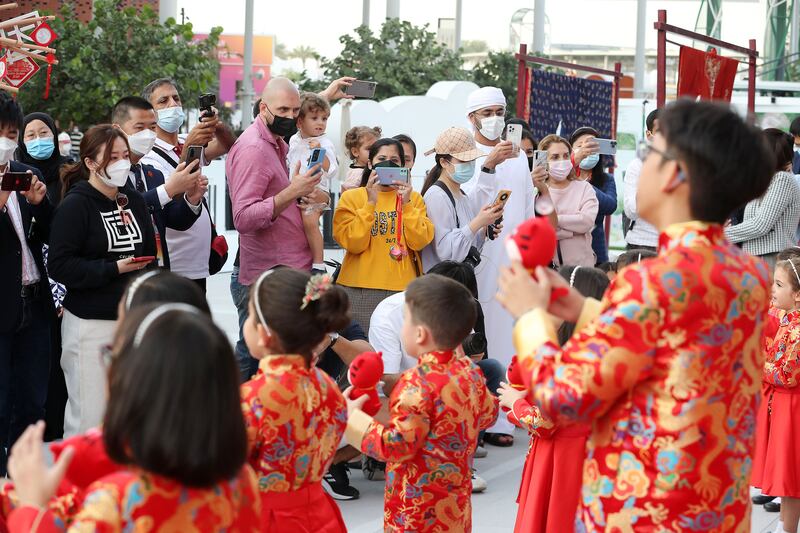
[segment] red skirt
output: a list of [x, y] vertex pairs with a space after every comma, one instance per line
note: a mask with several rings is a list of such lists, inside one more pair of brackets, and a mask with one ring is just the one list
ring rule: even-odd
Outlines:
[[334, 533], [346, 533], [346, 527], [337, 504], [322, 488], [319, 482], [293, 491], [285, 492], [261, 492], [263, 532]]
[[765, 384], [762, 393], [762, 399], [758, 414], [756, 432], [756, 448], [751, 479], [751, 485], [761, 489], [762, 493], [773, 496], [800, 498], [800, 422], [800, 390], [780, 388]]
[[526, 459], [517, 501], [519, 505], [515, 526], [514, 533], [559, 532], [570, 532], [574, 531], [576, 513], [580, 498], [582, 483], [582, 470], [585, 457], [585, 446], [590, 430], [589, 426], [577, 425], [558, 430], [550, 439], [534, 438], [531, 449]]

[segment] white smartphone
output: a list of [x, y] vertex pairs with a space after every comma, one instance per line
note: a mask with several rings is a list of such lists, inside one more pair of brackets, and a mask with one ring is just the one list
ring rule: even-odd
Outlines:
[[547, 151], [541, 150], [536, 150], [534, 153], [534, 162], [533, 167], [535, 168], [540, 166], [544, 166], [547, 170], [548, 166], [547, 161]]
[[518, 124], [508, 124], [506, 128], [506, 140], [511, 142], [513, 146], [513, 150], [515, 154], [518, 154], [521, 143], [522, 137], [522, 126]]
[[608, 139], [596, 138], [595, 141], [599, 144], [598, 154], [605, 155], [615, 155], [617, 147], [617, 140], [612, 139]]

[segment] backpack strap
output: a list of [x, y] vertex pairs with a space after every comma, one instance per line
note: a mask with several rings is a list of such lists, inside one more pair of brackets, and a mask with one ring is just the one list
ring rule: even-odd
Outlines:
[[170, 157], [166, 151], [159, 147], [154, 145], [152, 149], [158, 155], [174, 168], [177, 168], [178, 164]]
[[437, 180], [433, 185], [442, 189], [450, 200], [454, 210], [456, 222], [456, 227], [460, 229], [460, 223], [459, 218], [457, 212], [456, 203], [454, 197], [448, 187], [441, 181]]

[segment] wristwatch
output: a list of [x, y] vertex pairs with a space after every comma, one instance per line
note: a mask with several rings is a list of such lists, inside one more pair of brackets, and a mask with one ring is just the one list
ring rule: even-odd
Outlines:
[[482, 172], [490, 174], [495, 174], [496, 172], [496, 168], [492, 169], [490, 169], [484, 166], [481, 169]]
[[330, 332], [329, 337], [331, 341], [328, 347], [329, 348], [333, 348], [334, 346], [337, 342], [340, 336], [338, 333], [331, 333]]

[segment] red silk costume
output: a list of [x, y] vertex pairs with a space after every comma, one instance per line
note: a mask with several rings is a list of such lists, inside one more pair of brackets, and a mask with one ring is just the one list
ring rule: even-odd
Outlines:
[[800, 455], [797, 448], [800, 437], [800, 420], [797, 416], [800, 411], [800, 359], [800, 311], [778, 311], [773, 309], [770, 317], [769, 334], [764, 335], [766, 359], [764, 364], [762, 398], [757, 424], [756, 450], [751, 484], [762, 489], [763, 494], [800, 498], [800, 478], [797, 474], [797, 466]]
[[[206, 533], [254, 533], [260, 531], [259, 518], [260, 504], [256, 477], [250, 467], [245, 465], [238, 478], [204, 489], [189, 489], [172, 480], [139, 471], [121, 471], [105, 477], [89, 486], [83, 505], [66, 531], [75, 533], [89, 531], [100, 533], [119, 533], [127, 531]], [[40, 517], [40, 511], [31, 507], [20, 507], [11, 513], [7, 527], [11, 533], [54, 533], [66, 530], [49, 510]]]
[[749, 483], [754, 440], [754, 424], [763, 360], [760, 337], [768, 307], [770, 277], [765, 264], [726, 242], [721, 226], [692, 222], [670, 226], [660, 237], [659, 257], [625, 268], [612, 283], [598, 309], [588, 300], [574, 337], [561, 348], [555, 344], [556, 334], [547, 313], [539, 309], [522, 316], [514, 328], [515, 342], [536, 405], [561, 428], [575, 422], [594, 422], [583, 467], [583, 491], [578, 517], [584, 531], [750, 531]]
[[471, 531], [471, 474], [469, 462], [476, 448], [479, 430], [490, 426], [497, 416], [498, 406], [495, 399], [489, 392], [482, 372], [467, 358], [449, 351], [425, 354], [420, 357], [416, 366], [402, 374], [390, 397], [390, 423], [386, 427], [359, 410], [351, 414], [347, 429], [347, 440], [369, 456], [387, 462], [384, 514], [384, 530], [388, 532], [414, 531], [421, 532]]
[[335, 533], [347, 531], [337, 505], [322, 489], [320, 482], [329, 467], [341, 440], [346, 425], [347, 413], [345, 401], [336, 384], [323, 372], [316, 368], [309, 369], [304, 357], [296, 355], [273, 355], [261, 360], [256, 377], [242, 386], [242, 406], [246, 423], [250, 448], [249, 461], [257, 473], [262, 500], [262, 531], [273, 532], [283, 531], [325, 533]]

